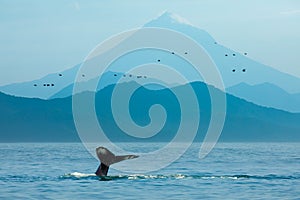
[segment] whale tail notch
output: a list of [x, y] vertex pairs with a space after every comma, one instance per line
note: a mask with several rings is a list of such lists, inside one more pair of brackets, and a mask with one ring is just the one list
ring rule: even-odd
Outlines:
[[98, 147], [97, 149], [96, 147], [96, 152], [97, 156], [101, 162], [100, 165], [95, 173], [98, 176], [107, 176], [108, 170], [109, 170], [109, 166], [115, 163], [122, 162], [120, 161], [137, 158], [140, 156], [134, 155], [128, 155], [116, 156], [110, 151], [107, 148], [103, 147]]

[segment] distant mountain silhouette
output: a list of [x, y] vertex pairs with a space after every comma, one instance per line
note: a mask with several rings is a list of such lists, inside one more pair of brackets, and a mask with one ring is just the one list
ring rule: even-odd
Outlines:
[[[80, 64], [79, 64], [75, 66], [62, 72], [54, 73], [48, 75], [39, 79], [31, 81], [20, 83], [16, 83], [3, 86], [0, 86], [0, 91], [2, 92], [10, 95], [23, 97], [34, 98], [47, 99], [53, 95], [74, 82], [76, 74], [80, 66]], [[54, 86], [47, 86], [47, 84], [54, 84]]]
[[144, 27], [152, 27], [165, 28], [177, 31], [186, 35], [193, 39], [205, 49], [211, 57], [217, 66], [223, 79], [226, 88], [242, 83], [246, 83], [251, 85], [260, 84], [267, 82], [279, 87], [290, 93], [300, 93], [300, 79], [291, 75], [279, 71], [274, 68], [265, 65], [251, 59], [250, 55], [246, 52], [236, 52], [224, 46], [220, 43], [214, 40], [212, 36], [204, 30], [194, 26], [189, 23], [185, 22], [185, 20], [175, 14], [168, 12], [166, 12], [157, 18], [145, 24]]
[[[0, 125], [1, 129], [0, 138], [0, 142], [78, 142], [79, 140], [75, 128], [72, 115], [72, 101], [71, 97], [58, 99], [44, 100], [33, 98], [26, 98], [10, 96], [0, 93]], [[227, 95], [227, 116], [223, 132], [219, 141], [244, 142], [290, 141], [300, 141], [300, 114], [295, 114], [256, 105], [231, 95]], [[146, 140], [148, 142], [169, 141], [176, 133], [180, 117], [180, 113], [177, 100], [168, 89], [157, 90], [153, 91], [141, 86], [134, 94], [130, 102], [130, 113], [135, 122], [140, 125], [145, 125], [149, 123], [148, 109], [150, 105], [158, 103], [164, 106], [168, 115], [167, 121], [164, 128], [156, 135]], [[101, 102], [96, 104], [96, 111], [101, 124], [106, 132], [108, 137], [113, 141], [144, 141], [141, 139], [134, 138], [122, 132], [116, 125], [112, 117], [110, 99], [114, 85], [110, 85], [96, 93], [96, 102]], [[195, 90], [198, 98], [201, 112], [201, 118], [199, 131], [195, 140], [202, 141], [210, 120], [211, 101], [206, 84], [199, 82], [195, 82], [191, 84]], [[123, 83], [125, 88], [131, 84], [137, 84], [134, 82]], [[79, 95], [84, 95], [90, 92], [76, 94]], [[217, 92], [222, 92], [214, 88], [211, 88]], [[184, 88], [185, 86], [178, 86]]]
[[74, 142], [79, 141], [74, 125], [72, 116], [71, 97], [63, 99], [47, 100], [43, 100], [35, 98], [27, 98], [10, 96], [0, 93], [0, 125], [1, 129], [0, 138], [0, 142], [58, 142], [62, 141], [67, 142]]
[[279, 108], [277, 109], [285, 110], [291, 112], [300, 112], [300, 93], [294, 94], [287, 93], [287, 92], [280, 88], [275, 85], [268, 83], [264, 83], [256, 85], [249, 85], [245, 83], [241, 83], [239, 84], [234, 86], [227, 89], [227, 92], [233, 95], [237, 96], [237, 95], [242, 98], [252, 102], [256, 104], [268, 107]]
[[[226, 88], [229, 88], [239, 84], [257, 85], [266, 83], [266, 82], [283, 89], [287, 93], [300, 93], [300, 79], [291, 75], [279, 71], [273, 68], [260, 63], [251, 59], [247, 52], [237, 52], [227, 48], [217, 41], [207, 32], [192, 25], [182, 18], [169, 12], [165, 12], [160, 16], [146, 23], [143, 27], [154, 27], [171, 29], [184, 34], [190, 37], [204, 48], [215, 62], [222, 77]], [[13, 84], [0, 87], [0, 91], [12, 95], [26, 97], [35, 97], [44, 99], [55, 98], [63, 98], [71, 95], [74, 81], [76, 76], [85, 76], [86, 82], [91, 81], [91, 78], [82, 74], [77, 74], [80, 65], [77, 65], [72, 68], [62, 72], [48, 75], [41, 79], [28, 82]], [[168, 55], [165, 52], [153, 50], [141, 50], [127, 55], [121, 58], [116, 62], [112, 64], [111, 73], [124, 73], [119, 71], [121, 67], [130, 66], [132, 67], [141, 64], [156, 62], [159, 58], [161, 64], [167, 65], [179, 70], [182, 73], [192, 82], [197, 80], [191, 66], [185, 61], [174, 54]], [[244, 91], [240, 90], [235, 90], [234, 94], [239, 97], [244, 98], [248, 101], [252, 101], [266, 106], [281, 109], [288, 108], [285, 110], [297, 112], [298, 106], [294, 111], [287, 101], [279, 101], [274, 103], [271, 99], [269, 103], [267, 98], [264, 102], [256, 101], [260, 97], [245, 95]], [[101, 85], [100, 89], [116, 82], [119, 78], [108, 73], [103, 76], [104, 79]], [[293, 95], [286, 98], [294, 102], [298, 100]], [[186, 53], [193, 53], [187, 49]]]

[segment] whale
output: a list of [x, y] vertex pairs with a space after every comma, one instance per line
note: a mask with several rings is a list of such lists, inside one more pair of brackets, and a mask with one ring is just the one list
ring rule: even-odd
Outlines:
[[140, 156], [136, 155], [124, 155], [116, 156], [110, 151], [106, 148], [101, 146], [96, 148], [96, 152], [97, 156], [100, 161], [100, 164], [95, 173], [96, 175], [100, 177], [107, 176], [110, 165], [126, 160], [138, 158]]

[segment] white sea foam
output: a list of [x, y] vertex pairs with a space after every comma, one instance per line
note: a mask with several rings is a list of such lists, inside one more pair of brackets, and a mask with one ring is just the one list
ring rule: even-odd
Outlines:
[[78, 178], [88, 177], [92, 177], [97, 175], [95, 174], [89, 174], [77, 172], [72, 172], [74, 173], [67, 174], [67, 176], [70, 176]]

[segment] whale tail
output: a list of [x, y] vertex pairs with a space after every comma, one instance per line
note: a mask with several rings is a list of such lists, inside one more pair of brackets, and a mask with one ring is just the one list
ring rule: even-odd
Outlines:
[[109, 166], [115, 163], [116, 163], [120, 162], [124, 160], [133, 159], [138, 157], [140, 156], [134, 155], [129, 155], [115, 156], [114, 154], [104, 147], [100, 147], [96, 148], [96, 153], [101, 163], [100, 164], [100, 165], [95, 173], [98, 176], [107, 176], [108, 170], [109, 170]]

